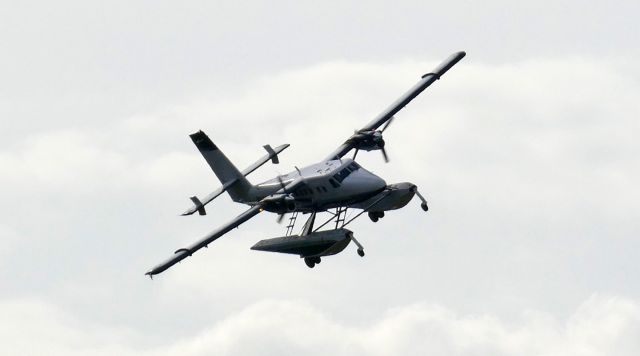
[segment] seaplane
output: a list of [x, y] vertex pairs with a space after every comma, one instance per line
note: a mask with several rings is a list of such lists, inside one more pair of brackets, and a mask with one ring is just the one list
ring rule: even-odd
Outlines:
[[[265, 145], [266, 154], [253, 164], [241, 171], [229, 160], [216, 144], [202, 131], [191, 134], [190, 138], [220, 182], [221, 186], [203, 198], [191, 197], [192, 206], [181, 215], [206, 215], [206, 205], [225, 192], [234, 202], [250, 206], [247, 210], [224, 225], [212, 231], [191, 245], [178, 249], [168, 258], [145, 273], [152, 278], [168, 269], [262, 212], [276, 213], [280, 223], [288, 213], [290, 219], [284, 236], [260, 240], [250, 248], [254, 250], [298, 255], [310, 269], [321, 263], [322, 258], [340, 253], [353, 241], [358, 255], [364, 257], [364, 247], [346, 226], [366, 212], [373, 223], [385, 217], [385, 212], [405, 207], [416, 196], [420, 199], [422, 211], [428, 211], [427, 201], [414, 183], [404, 182], [390, 184], [355, 161], [360, 151], [380, 151], [384, 160], [389, 162], [383, 134], [393, 121], [396, 114], [461, 60], [467, 54], [463, 51], [454, 53], [433, 70], [423, 75], [417, 83], [365, 126], [357, 130], [336, 149], [319, 162], [295, 170], [258, 184], [252, 184], [246, 177], [267, 162], [279, 163], [278, 155], [287, 148], [288, 144], [273, 147]], [[308, 215], [299, 233], [294, 234], [298, 214]], [[328, 214], [328, 219], [317, 224], [316, 219], [321, 214]], [[349, 209], [358, 213], [353, 216], [347, 214]]]

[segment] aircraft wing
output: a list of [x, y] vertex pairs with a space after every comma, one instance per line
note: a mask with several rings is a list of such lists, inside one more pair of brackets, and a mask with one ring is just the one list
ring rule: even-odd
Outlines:
[[[453, 54], [444, 61], [436, 68], [431, 72], [424, 74], [418, 82], [391, 105], [377, 116], [370, 122], [358, 131], [368, 131], [377, 129], [391, 119], [397, 113], [402, 109], [417, 96], [462, 59], [466, 54], [463, 50]], [[347, 154], [353, 147], [351, 142], [348, 140], [326, 158], [327, 160], [338, 159]]]
[[170, 257], [147, 272], [146, 275], [152, 276], [161, 273], [182, 260], [199, 250], [223, 235], [247, 221], [262, 211], [260, 204], [252, 207], [225, 225], [213, 231], [205, 236], [201, 239], [187, 247], [176, 250], [174, 254]]

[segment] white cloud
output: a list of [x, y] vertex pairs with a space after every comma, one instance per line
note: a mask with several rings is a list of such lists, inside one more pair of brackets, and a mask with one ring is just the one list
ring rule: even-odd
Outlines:
[[[487, 311], [497, 325], [509, 325], [497, 318], [526, 307], [562, 313], [595, 290], [633, 296], [638, 290], [628, 271], [637, 269], [636, 249], [638, 176], [637, 141], [632, 138], [638, 115], [636, 82], [627, 76], [628, 65], [604, 60], [569, 59], [532, 61], [501, 66], [474, 63], [469, 56], [400, 114], [386, 136], [392, 163], [385, 166], [377, 153], [359, 155], [364, 164], [390, 181], [417, 182], [433, 206], [426, 216], [415, 203], [400, 212], [392, 212], [375, 226], [364, 218], [353, 225], [368, 254], [361, 260], [351, 248], [310, 272], [296, 257], [263, 254], [247, 250], [256, 240], [283, 234], [270, 215], [261, 216], [146, 285], [141, 274], [177, 248], [192, 241], [244, 209], [223, 197], [212, 204], [207, 217], [176, 217], [189, 203], [185, 197], [210, 191], [218, 183], [185, 135], [201, 128], [241, 167], [261, 155], [261, 144], [292, 143], [278, 167], [267, 166], [252, 179], [322, 158], [358, 126], [363, 125], [436, 63], [405, 61], [383, 64], [335, 62], [270, 75], [218, 97], [203, 95], [173, 106], [103, 124], [100, 129], [86, 127], [34, 133], [0, 151], [0, 166], [9, 168], [0, 178], [5, 205], [2, 226], [17, 239], [4, 246], [3, 295], [14, 297], [28, 292], [46, 296], [66, 308], [81, 307], [79, 319], [139, 324], [150, 318], [139, 306], [163, 314], [162, 323], [149, 325], [148, 332], [161, 338], [203, 328], [212, 319], [265, 299], [298, 298], [322, 310], [328, 323], [342, 325], [327, 315], [344, 315], [346, 320], [372, 319], [391, 305], [404, 305], [428, 298], [462, 312]], [[111, 290], [123, 291], [130, 300], [114, 306]], [[483, 320], [483, 333], [506, 332]], [[164, 326], [187, 319], [179, 332]], [[88, 304], [88, 299], [105, 306], [97, 309]], [[340, 329], [357, 334], [352, 325]], [[186, 345], [196, 351], [202, 346]]]
[[[638, 37], [638, 0], [582, 4], [574, 0], [547, 2], [408, 2], [372, 2], [364, 9], [356, 3], [269, 3], [238, 6], [234, 3], [110, 2], [100, 6], [84, 1], [11, 3], [0, 11], [0, 79], [0, 338], [3, 354], [135, 354], [288, 353], [385, 354], [420, 354], [615, 355], [638, 354], [638, 299], [587, 297], [595, 292], [638, 298], [640, 289], [633, 272], [638, 270], [640, 177], [638, 132], [640, 127], [638, 46], [630, 46]], [[470, 55], [400, 114], [386, 136], [392, 163], [384, 166], [378, 153], [360, 155], [363, 164], [390, 181], [416, 182], [432, 204], [426, 216], [415, 203], [373, 225], [365, 218], [352, 225], [368, 254], [363, 260], [351, 248], [310, 271], [295, 257], [247, 251], [254, 241], [284, 233], [265, 213], [150, 283], [142, 274], [162, 258], [245, 209], [222, 197], [211, 205], [208, 217], [177, 217], [189, 202], [187, 196], [209, 192], [218, 184], [186, 135], [203, 128], [240, 167], [262, 154], [262, 144], [292, 143], [278, 167], [267, 166], [250, 178], [256, 180], [322, 158], [356, 128], [364, 124], [452, 50], [465, 49]]]
[[6, 186], [28, 188], [44, 187], [48, 190], [64, 190], [68, 193], [72, 193], [96, 182], [104, 181], [104, 177], [124, 169], [124, 157], [103, 149], [101, 143], [96, 140], [100, 137], [78, 130], [62, 130], [53, 132], [40, 133], [26, 138], [21, 144], [12, 151], [2, 152], [0, 156], [0, 164], [8, 169], [1, 179]]
[[[377, 152], [359, 155], [365, 165], [391, 182], [408, 180], [417, 183], [434, 204], [425, 226], [414, 224], [419, 217], [408, 208], [397, 214], [404, 216], [394, 221], [406, 230], [402, 234], [421, 241], [411, 241], [410, 260], [420, 261], [424, 257], [416, 251], [427, 247], [421, 232], [434, 224], [441, 226], [437, 231], [429, 230], [433, 239], [453, 241], [443, 253], [450, 258], [489, 265], [508, 260], [515, 264], [549, 258], [549, 250], [557, 253], [554, 263], [561, 269], [571, 263], [582, 265], [585, 251], [598, 255], [612, 246], [599, 238], [585, 247], [585, 238], [596, 231], [609, 239], [626, 239], [639, 221], [635, 202], [640, 198], [633, 182], [640, 179], [637, 157], [630, 153], [640, 150], [640, 144], [632, 136], [640, 113], [634, 99], [640, 92], [634, 79], [628, 77], [627, 63], [580, 58], [542, 59], [501, 66], [474, 63], [470, 55], [399, 114], [386, 136], [393, 163], [384, 166]], [[171, 135], [171, 123], [197, 118], [191, 123], [208, 132], [230, 156], [238, 155], [248, 163], [263, 138], [292, 142], [292, 147], [282, 155], [282, 169], [323, 157], [356, 127], [361, 126], [410, 86], [419, 74], [433, 67], [435, 63], [403, 61], [391, 64], [333, 62], [261, 79], [236, 96], [211, 101], [201, 100], [174, 110], [172, 118], [149, 119], [145, 129]], [[394, 229], [383, 222], [377, 227], [364, 226], [365, 245], [376, 237], [386, 236]], [[216, 294], [216, 286], [199, 285], [204, 269], [193, 267], [193, 286], [194, 290], [210, 289], [210, 294]], [[214, 268], [224, 255], [187, 262]], [[379, 243], [388, 257], [403, 250], [388, 243]], [[535, 268], [520, 267], [523, 274], [537, 273]], [[231, 116], [237, 120], [208, 121], [204, 118], [227, 118]], [[273, 229], [262, 223], [256, 231]], [[180, 274], [183, 284], [191, 279]], [[498, 271], [485, 271], [479, 275], [493, 274]], [[263, 172], [272, 172], [274, 168], [266, 167]]]
[[[627, 63], [576, 58], [553, 60], [536, 60], [501, 66], [477, 64], [469, 56], [401, 113], [387, 135], [395, 166], [383, 166], [376, 152], [362, 157], [382, 174], [411, 175], [419, 178], [443, 176], [458, 188], [464, 184], [469, 191], [479, 189], [464, 177], [470, 174], [492, 175], [484, 178], [543, 185], [548, 191], [536, 192], [555, 196], [571, 180], [578, 184], [614, 181], [627, 185], [640, 174], [634, 164], [628, 164], [637, 145], [632, 136], [640, 111], [635, 103], [638, 92], [635, 80], [627, 75]], [[420, 73], [427, 71], [437, 64], [406, 60], [388, 64], [332, 62], [254, 79], [241, 90], [232, 90], [221, 97], [208, 95], [154, 112], [116, 120], [100, 129], [67, 129], [34, 134], [0, 154], [0, 165], [11, 168], [1, 178], [4, 184], [15, 186], [25, 181], [45, 184], [50, 187], [73, 185], [81, 188], [87, 185], [104, 188], [114, 179], [121, 183], [160, 187], [192, 175], [185, 172], [196, 170], [199, 177], [211, 177], [185, 135], [202, 128], [240, 165], [248, 164], [262, 154], [260, 145], [292, 142], [292, 147], [283, 154], [284, 170], [322, 158], [356, 128], [362, 126], [411, 85]], [[578, 186], [573, 190], [585, 190], [586, 186]], [[523, 193], [532, 189], [517, 189]]]
[[111, 354], [128, 355], [255, 355], [301, 354], [312, 355], [461, 355], [584, 356], [636, 356], [640, 341], [637, 336], [640, 331], [640, 304], [636, 301], [619, 297], [593, 296], [584, 302], [567, 318], [558, 318], [546, 313], [528, 311], [511, 321], [506, 321], [489, 314], [461, 314], [440, 305], [421, 303], [393, 308], [379, 317], [355, 325], [330, 316], [307, 302], [270, 300], [258, 302], [207, 327], [194, 335], [180, 339], [169, 337], [150, 346], [145, 342], [140, 330], [132, 330], [126, 327], [107, 327], [78, 321], [54, 306], [34, 300], [8, 301], [0, 302], [0, 310], [4, 318], [0, 331], [4, 351], [14, 355], [107, 355]]
[[181, 179], [188, 179], [187, 171], [193, 167], [198, 157], [167, 149], [162, 150], [154, 154], [147, 154], [150, 150], [144, 147], [146, 143], [144, 138], [135, 144], [138, 137], [129, 133], [121, 133], [116, 126], [103, 131], [74, 129], [58, 130], [34, 134], [0, 154], [0, 165], [7, 169], [0, 178], [0, 182], [10, 193], [43, 194], [61, 194], [77, 199], [119, 189], [125, 189], [161, 191]]
[[19, 240], [18, 233], [13, 228], [7, 225], [0, 224], [0, 234], [2, 241], [0, 245], [0, 256], [11, 251], [14, 244]]
[[25, 298], [18, 300], [6, 300], [0, 301], [0, 310], [4, 320], [0, 325], [0, 338], [2, 342], [3, 353], [14, 355], [107, 355], [122, 354], [122, 350], [127, 352], [123, 354], [133, 354], [129, 348], [124, 342], [129, 335], [127, 330], [107, 327], [85, 322], [81, 322], [72, 315], [65, 312], [46, 302], [34, 299]]

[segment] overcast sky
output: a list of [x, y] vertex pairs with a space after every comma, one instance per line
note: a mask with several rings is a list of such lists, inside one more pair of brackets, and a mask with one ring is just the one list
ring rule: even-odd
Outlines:
[[[639, 221], [640, 133], [640, 56], [637, 1], [533, 1], [256, 2], [164, 1], [0, 1], [0, 351], [12, 355], [399, 355], [639, 355], [640, 349]], [[174, 252], [245, 210], [223, 195], [208, 207], [208, 216], [177, 216], [190, 205], [188, 196], [206, 194], [220, 185], [187, 136], [202, 128], [238, 166], [245, 167], [263, 154], [262, 145], [291, 143], [278, 166], [266, 165], [249, 178], [255, 182], [322, 159], [357, 128], [365, 124], [447, 56], [460, 49], [468, 56], [400, 113], [385, 135], [391, 162], [385, 165], [377, 151], [359, 155], [359, 162], [391, 183], [409, 181], [417, 184], [430, 203], [430, 211], [424, 214], [417, 200], [374, 224], [365, 217], [351, 227], [368, 254], [360, 259], [353, 245], [310, 271], [297, 257], [248, 250], [258, 240], [285, 234], [275, 215], [262, 214], [151, 281], [143, 273]]]

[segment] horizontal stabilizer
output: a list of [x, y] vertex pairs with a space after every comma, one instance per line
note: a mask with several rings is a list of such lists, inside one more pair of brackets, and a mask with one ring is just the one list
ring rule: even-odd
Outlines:
[[279, 164], [279, 160], [277, 156], [277, 154], [269, 144], [265, 145], [263, 147], [271, 157], [271, 160], [273, 164]]
[[193, 197], [190, 197], [191, 201], [194, 203], [195, 207], [199, 214], [200, 215], [206, 215], [206, 212], [204, 206], [200, 200], [195, 196], [191, 196]]
[[[271, 160], [275, 164], [279, 163], [278, 154], [280, 153], [290, 146], [289, 144], [284, 144], [273, 148], [269, 145], [265, 145], [264, 147], [267, 152], [267, 154], [263, 156], [254, 163], [244, 169], [241, 173], [245, 177], [266, 163]], [[213, 200], [229, 189], [237, 180], [234, 179], [229, 181], [219, 188], [212, 192], [202, 199], [199, 200], [200, 204], [191, 199], [194, 203], [194, 205], [181, 214], [184, 216], [191, 215], [198, 211], [201, 216], [206, 214], [204, 207]], [[205, 212], [203, 214], [199, 211]]]
[[205, 197], [202, 201], [195, 196], [190, 198], [194, 204], [194, 206], [188, 209], [184, 213], [180, 214], [184, 216], [191, 215], [197, 211], [198, 211], [200, 215], [206, 215], [205, 206], [206, 205], [213, 200], [223, 193], [238, 180], [233, 180], [226, 183], [221, 187], [212, 192]]
[[275, 164], [279, 164], [278, 154], [283, 151], [291, 145], [288, 144], [284, 144], [275, 148], [275, 149], [268, 145], [263, 146], [267, 152], [267, 154], [263, 156], [254, 163], [242, 171], [243, 176], [247, 176], [248, 175], [266, 163], [270, 160]]

